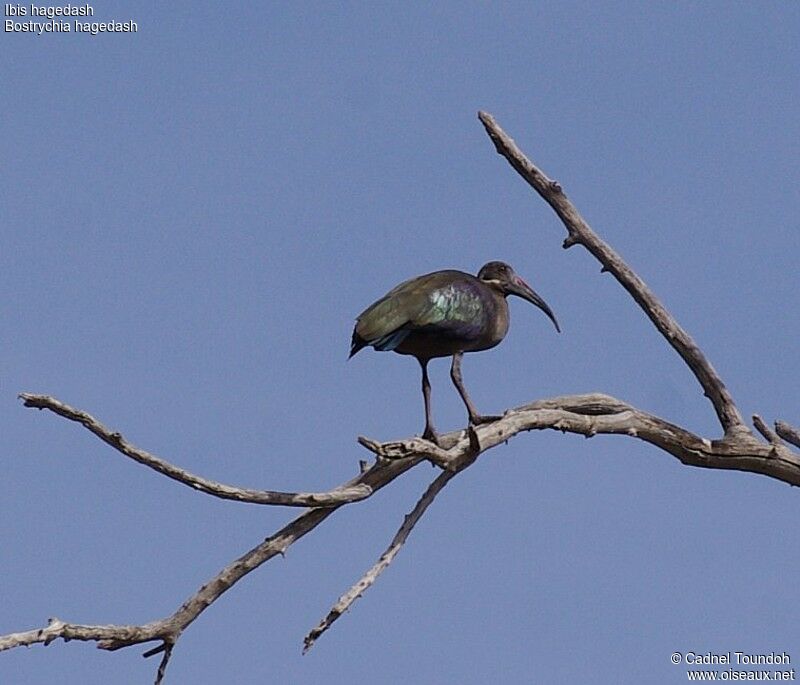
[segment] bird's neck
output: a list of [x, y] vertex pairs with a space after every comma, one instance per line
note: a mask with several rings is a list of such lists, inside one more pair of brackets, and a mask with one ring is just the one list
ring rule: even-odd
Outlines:
[[495, 315], [489, 317], [492, 327], [491, 336], [493, 344], [498, 344], [505, 336], [509, 328], [510, 314], [506, 298], [504, 294], [492, 288], [492, 303], [495, 309]]

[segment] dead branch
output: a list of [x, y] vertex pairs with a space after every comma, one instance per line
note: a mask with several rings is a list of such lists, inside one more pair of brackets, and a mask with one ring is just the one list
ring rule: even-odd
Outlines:
[[33, 644], [49, 644], [55, 639], [93, 641], [100, 649], [113, 650], [149, 642], [159, 642], [143, 656], [163, 654], [155, 679], [160, 684], [175, 645], [184, 630], [211, 604], [249, 573], [287, 549], [333, 514], [338, 508], [365, 499], [425, 459], [443, 469], [416, 504], [377, 563], [343, 595], [326, 616], [306, 637], [305, 650], [364, 592], [391, 563], [434, 498], [456, 474], [470, 466], [481, 454], [524, 431], [552, 429], [591, 437], [602, 434], [627, 436], [647, 442], [692, 466], [759, 473], [792, 485], [800, 485], [800, 455], [781, 441], [800, 447], [800, 431], [784, 422], [776, 422], [774, 431], [756, 414], [753, 423], [767, 442], [760, 441], [746, 426], [728, 390], [703, 353], [629, 266], [591, 230], [558, 184], [531, 163], [490, 115], [481, 111], [480, 118], [496, 148], [557, 213], [568, 230], [564, 247], [582, 243], [631, 295], [694, 374], [714, 408], [725, 435], [719, 441], [702, 437], [613, 397], [599, 393], [559, 397], [536, 401], [508, 411], [497, 421], [440, 436], [441, 447], [417, 437], [384, 443], [360, 436], [359, 442], [378, 457], [374, 464], [349, 481], [326, 493], [290, 493], [237, 488], [196, 476], [130, 444], [87, 413], [45, 395], [21, 394], [25, 406], [47, 410], [79, 423], [122, 454], [170, 478], [209, 495], [242, 502], [275, 505], [312, 507], [224, 568], [188, 598], [171, 616], [142, 625], [84, 625], [67, 623], [53, 617], [44, 628], [0, 636], [0, 651]]
[[[601, 394], [586, 394], [540, 400], [509, 411], [498, 421], [474, 428], [483, 453], [523, 431], [552, 429], [591, 437], [602, 434], [627, 436], [647, 442], [672, 455], [686, 465], [712, 469], [735, 470], [762, 474], [795, 486], [800, 485], [800, 455], [785, 446], [762, 442], [749, 434], [741, 434], [737, 439], [710, 440], [610, 396]], [[456, 460], [464, 457], [473, 448], [466, 431], [461, 431], [457, 442], [448, 452], [449, 458]], [[393, 456], [402, 459], [410, 455], [395, 447], [400, 443], [386, 443], [392, 446]]]
[[373, 491], [365, 484], [341, 485], [328, 492], [320, 493], [293, 493], [239, 488], [219, 483], [193, 474], [132, 445], [120, 433], [109, 429], [88, 413], [74, 408], [52, 397], [27, 393], [23, 393], [18, 396], [23, 400], [24, 406], [49, 410], [69, 420], [79, 423], [122, 454], [174, 480], [201, 492], [224, 499], [255, 504], [302, 507], [329, 506], [357, 501], [369, 497]]
[[452, 478], [456, 475], [457, 471], [447, 470], [439, 474], [428, 487], [411, 512], [404, 517], [403, 523], [386, 549], [375, 564], [343, 595], [339, 599], [326, 616], [304, 638], [303, 654], [307, 652], [321, 635], [370, 587], [374, 584], [378, 577], [389, 565], [400, 550], [414, 527], [438, 494]]
[[775, 421], [775, 430], [779, 436], [788, 442], [800, 448], [800, 430], [783, 421]]
[[583, 245], [603, 266], [603, 270], [612, 274], [640, 306], [656, 327], [687, 364], [703, 388], [706, 395], [712, 403], [725, 433], [748, 431], [732, 397], [719, 376], [693, 340], [664, 307], [644, 282], [622, 259], [617, 253], [594, 232], [567, 197], [559, 183], [550, 179], [528, 159], [488, 112], [479, 112], [479, 118], [500, 155], [506, 158], [515, 170], [524, 178], [555, 211], [566, 227], [568, 235], [563, 244], [565, 249], [577, 244]]
[[780, 438], [764, 421], [759, 414], [754, 414], [752, 418], [754, 426], [763, 437], [772, 444], [778, 445], [782, 444]]
[[[47, 626], [43, 628], [0, 636], [0, 651], [35, 644], [49, 645], [54, 639], [94, 641], [100, 649], [113, 650], [153, 641], [161, 641], [161, 645], [146, 652], [145, 657], [165, 652], [155, 680], [156, 685], [161, 682], [173, 647], [182, 633], [200, 614], [243, 577], [270, 559], [285, 552], [289, 547], [317, 526], [345, 502], [325, 507], [313, 508], [301, 515], [227, 566], [185, 601], [171, 616], [139, 626], [121, 625], [84, 625], [67, 623], [57, 619], [50, 619]], [[379, 462], [344, 486], [366, 485], [373, 493], [422, 461], [422, 457], [411, 457], [406, 459]]]

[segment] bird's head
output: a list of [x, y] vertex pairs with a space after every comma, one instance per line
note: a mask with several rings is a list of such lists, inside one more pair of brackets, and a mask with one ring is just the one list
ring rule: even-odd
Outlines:
[[477, 277], [485, 284], [501, 292], [503, 296], [515, 295], [528, 301], [541, 309], [553, 322], [557, 331], [560, 332], [560, 327], [552, 311], [546, 303], [521, 277], [516, 274], [512, 267], [502, 261], [491, 261], [484, 265], [480, 270]]

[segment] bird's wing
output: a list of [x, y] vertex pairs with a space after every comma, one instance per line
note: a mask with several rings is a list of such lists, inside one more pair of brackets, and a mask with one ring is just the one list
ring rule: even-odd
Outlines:
[[485, 322], [485, 308], [479, 294], [469, 281], [458, 280], [450, 283], [439, 285], [427, 293], [427, 300], [425, 304], [417, 313], [412, 323], [415, 329], [424, 329], [443, 333], [462, 334], [472, 330], [482, 328]]
[[357, 319], [355, 333], [368, 344], [374, 345], [377, 349], [388, 350], [395, 349], [410, 332], [421, 329], [446, 334], [458, 334], [483, 325], [484, 314], [479, 294], [470, 281], [462, 278], [467, 275], [459, 272], [436, 272], [409, 280], [399, 285], [363, 312]]

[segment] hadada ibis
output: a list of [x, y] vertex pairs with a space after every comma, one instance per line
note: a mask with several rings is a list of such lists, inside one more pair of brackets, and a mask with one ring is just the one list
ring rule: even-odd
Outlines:
[[461, 361], [464, 353], [490, 349], [502, 341], [509, 329], [509, 312], [506, 296], [516, 295], [539, 307], [552, 321], [560, 333], [559, 325], [549, 306], [507, 263], [492, 260], [483, 266], [476, 276], [456, 270], [443, 270], [406, 280], [358, 315], [352, 337], [350, 357], [368, 345], [379, 351], [390, 351], [416, 357], [422, 368], [422, 387], [426, 420], [423, 437], [439, 444], [431, 416], [430, 393], [427, 365], [432, 358], [452, 356], [451, 378], [467, 409], [471, 426], [498, 418], [479, 415], [462, 382]]

